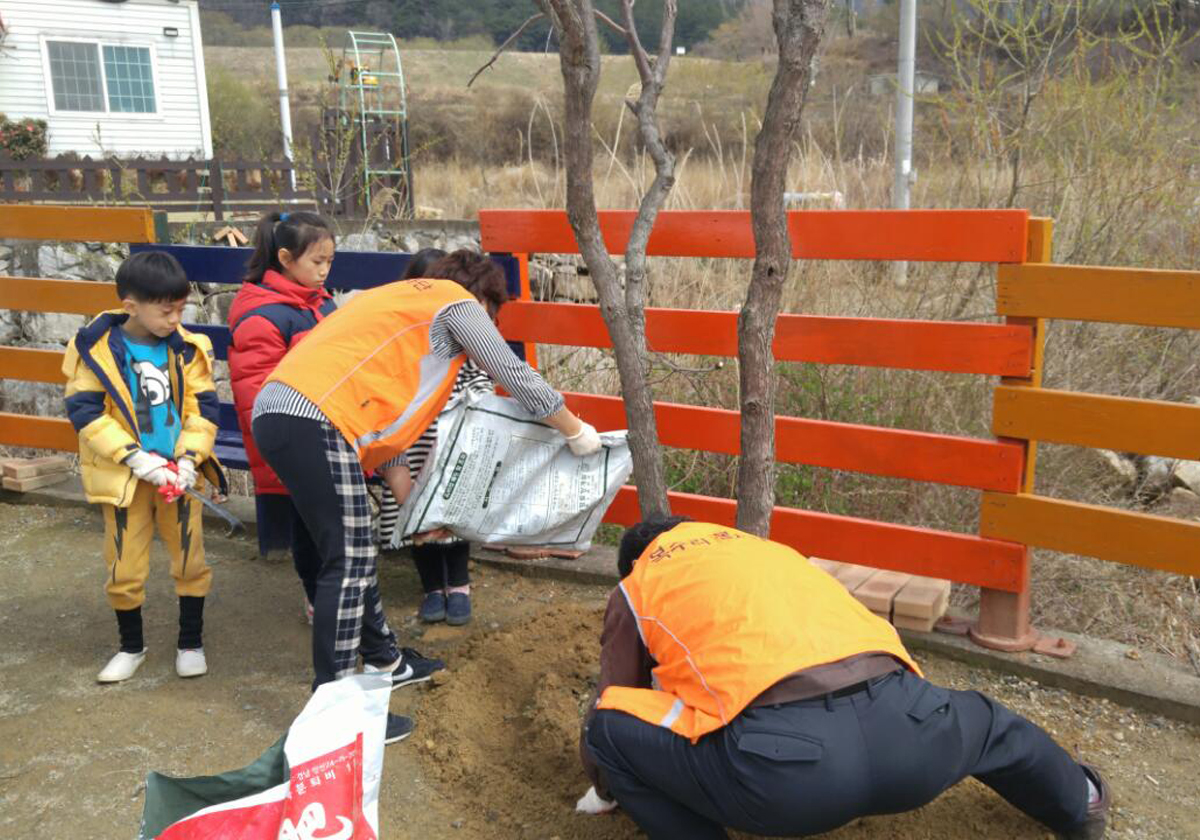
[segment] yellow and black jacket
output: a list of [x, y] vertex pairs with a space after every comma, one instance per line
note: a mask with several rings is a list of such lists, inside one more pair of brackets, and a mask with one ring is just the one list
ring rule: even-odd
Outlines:
[[[89, 502], [129, 507], [138, 481], [122, 460], [141, 447], [133, 400], [124, 373], [126, 348], [118, 331], [128, 316], [118, 309], [102, 313], [79, 331], [68, 346], [62, 369], [67, 379], [65, 394], [68, 416], [79, 436], [79, 450], [84, 491]], [[182, 424], [175, 450], [175, 458], [189, 457], [210, 482], [224, 493], [228, 489], [220, 465], [212, 454], [219, 418], [219, 401], [213, 381], [212, 345], [206, 336], [181, 329], [167, 337], [172, 396]]]

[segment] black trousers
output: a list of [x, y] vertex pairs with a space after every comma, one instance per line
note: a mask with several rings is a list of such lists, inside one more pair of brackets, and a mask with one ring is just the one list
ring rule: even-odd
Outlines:
[[697, 743], [622, 712], [600, 710], [589, 725], [587, 742], [615, 799], [652, 840], [685, 837], [694, 840], [726, 838], [724, 827], [765, 835], [805, 836], [829, 831], [861, 816], [904, 812], [922, 806], [965, 777], [974, 776], [1019, 809], [1055, 831], [1067, 831], [1083, 823], [1088, 789], [1083, 769], [1039, 727], [978, 692], [947, 691], [903, 670], [873, 683], [870, 690], [840, 698], [811, 700], [746, 710], [725, 727], [701, 738]]
[[456, 587], [469, 585], [469, 558], [470, 544], [466, 541], [456, 541], [449, 543], [430, 543], [414, 546], [412, 550], [412, 555], [425, 593], [440, 591], [448, 587]]
[[308, 537], [321, 561], [318, 569], [299, 558], [312, 556], [307, 549], [297, 555], [297, 570], [314, 609], [313, 626], [313, 687], [354, 673], [359, 655], [368, 664], [387, 667], [401, 657], [393, 634], [385, 620], [377, 581], [377, 550], [372, 537], [369, 500], [361, 467], [351, 448], [330, 424], [281, 414], [267, 414], [253, 420], [253, 434], [261, 454], [287, 487], [304, 527], [293, 538]]

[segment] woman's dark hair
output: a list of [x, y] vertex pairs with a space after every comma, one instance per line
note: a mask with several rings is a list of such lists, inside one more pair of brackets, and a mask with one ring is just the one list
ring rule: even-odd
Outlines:
[[424, 276], [430, 279], [445, 279], [454, 281], [472, 293], [494, 318], [508, 298], [507, 285], [504, 273], [500, 266], [485, 255], [466, 249], [460, 249], [445, 256], [432, 265]]
[[116, 273], [116, 286], [120, 300], [131, 299], [140, 303], [173, 303], [187, 298], [190, 291], [187, 275], [177, 259], [169, 253], [160, 251], [144, 251], [132, 255], [121, 263]]
[[277, 255], [281, 249], [286, 249], [296, 258], [300, 257], [308, 248], [326, 238], [335, 239], [330, 224], [324, 217], [316, 213], [304, 211], [286, 213], [273, 212], [264, 216], [260, 221], [255, 232], [254, 251], [248, 262], [244, 282], [259, 283], [269, 269], [283, 274], [284, 270]]
[[448, 254], [444, 250], [436, 248], [424, 248], [413, 254], [406, 268], [402, 280], [430, 277], [428, 273], [432, 266]]
[[621, 540], [618, 551], [618, 571], [622, 579], [629, 575], [635, 562], [658, 536], [684, 522], [693, 521], [687, 516], [654, 516], [640, 522], [626, 530]]

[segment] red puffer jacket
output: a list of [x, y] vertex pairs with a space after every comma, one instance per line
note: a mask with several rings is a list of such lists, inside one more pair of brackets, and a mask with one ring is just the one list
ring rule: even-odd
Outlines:
[[252, 441], [251, 420], [254, 401], [265, 381], [290, 348], [298, 342], [325, 316], [334, 310], [336, 305], [328, 291], [307, 289], [274, 271], [268, 271], [260, 284], [245, 283], [230, 306], [229, 323], [232, 339], [228, 354], [231, 384], [239, 422], [257, 494], [287, 494], [286, 488], [261, 457]]

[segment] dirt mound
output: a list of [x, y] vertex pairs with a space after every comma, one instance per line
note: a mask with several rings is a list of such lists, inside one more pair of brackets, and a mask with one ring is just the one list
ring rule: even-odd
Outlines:
[[418, 748], [431, 776], [466, 800], [472, 814], [495, 826], [496, 836], [545, 838], [557, 834], [578, 838], [636, 837], [636, 831], [626, 818], [589, 818], [573, 815], [574, 803], [589, 785], [580, 767], [577, 749], [581, 713], [589, 698], [599, 666], [599, 637], [604, 610], [595, 606], [568, 604], [552, 607], [511, 627], [470, 640], [457, 652], [449, 682], [427, 694], [419, 713]]
[[[471, 822], [485, 821], [493, 837], [625, 840], [641, 836], [631, 821], [621, 813], [603, 817], [576, 815], [573, 804], [588, 786], [577, 755], [581, 711], [589, 700], [599, 666], [599, 638], [604, 610], [594, 605], [558, 604], [508, 627], [468, 640], [454, 657], [448, 682], [427, 693], [418, 714], [421, 725], [415, 737], [424, 768], [443, 791], [452, 791], [458, 807]], [[859, 820], [827, 836], [839, 840], [854, 838], [923, 838], [930, 840], [1045, 838], [1047, 833], [976, 782], [970, 781], [955, 787], [926, 808], [904, 815]]]

